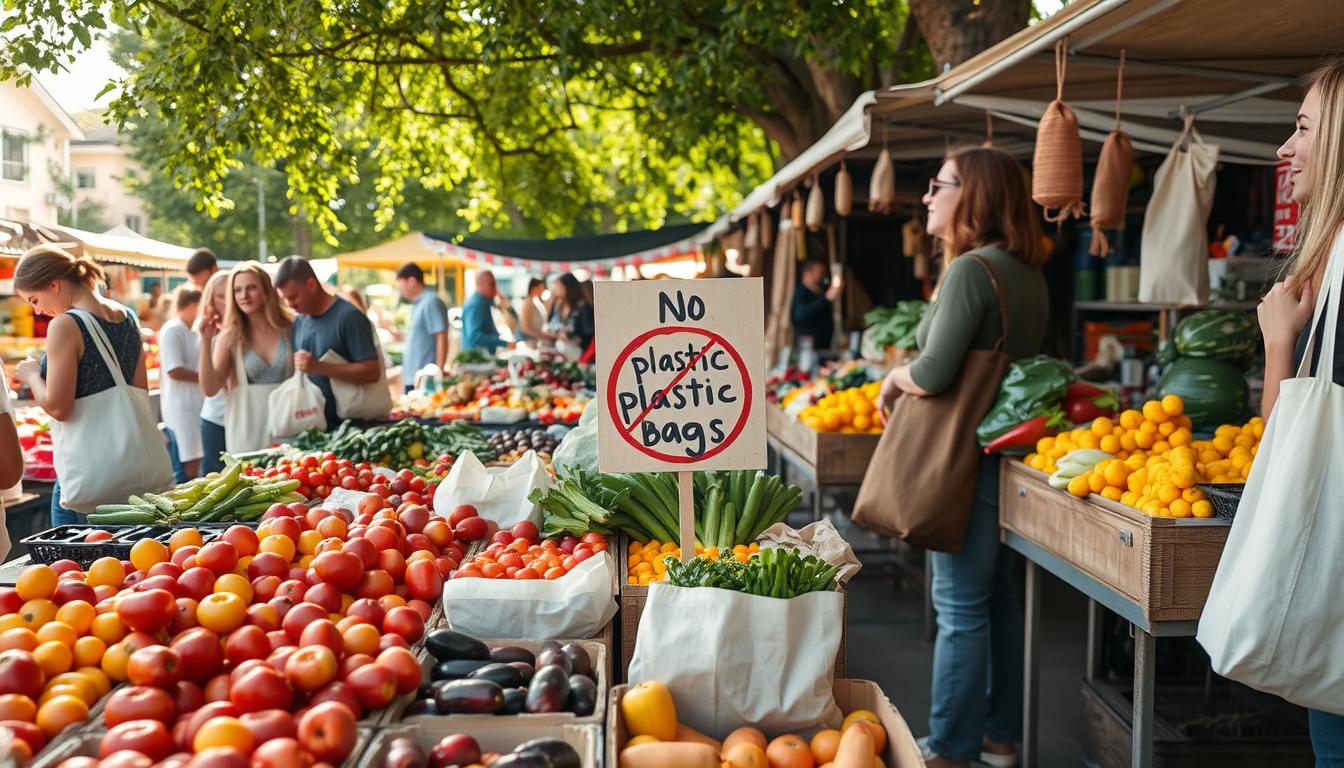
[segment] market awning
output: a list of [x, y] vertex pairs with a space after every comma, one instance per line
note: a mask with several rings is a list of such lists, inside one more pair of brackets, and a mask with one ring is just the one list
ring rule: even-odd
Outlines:
[[183, 270], [194, 249], [155, 240], [132, 232], [128, 235], [90, 232], [65, 226], [57, 227], [32, 225], [32, 229], [42, 241], [56, 243], [75, 243], [81, 246], [84, 254], [100, 262], [124, 265], [147, 269]]
[[394, 270], [408, 262], [416, 262], [422, 269], [431, 270], [435, 264], [453, 265], [457, 262], [445, 258], [443, 253], [427, 245], [421, 233], [413, 232], [381, 244], [361, 250], [340, 254], [335, 257], [341, 268], [355, 267]]
[[519, 267], [538, 273], [564, 272], [579, 269], [607, 272], [616, 267], [636, 266], [698, 255], [701, 236], [710, 225], [702, 223], [668, 225], [659, 229], [550, 239], [500, 239], [467, 237], [459, 240], [452, 235], [441, 233], [424, 233], [423, 240], [426, 246], [445, 256], [483, 267], [502, 266]]

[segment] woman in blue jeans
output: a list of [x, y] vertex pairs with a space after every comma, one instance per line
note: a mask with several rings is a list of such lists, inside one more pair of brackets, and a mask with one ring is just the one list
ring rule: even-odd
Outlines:
[[[1029, 199], [1024, 168], [1010, 155], [997, 149], [977, 147], [954, 152], [944, 163], [925, 194], [928, 232], [943, 241], [945, 266], [934, 301], [917, 329], [918, 357], [912, 364], [894, 369], [884, 382], [880, 396], [885, 408], [898, 396], [936, 396], [954, 386], [968, 350], [990, 350], [1002, 340], [1004, 349], [1013, 360], [1037, 354], [1044, 335], [1048, 297], [1041, 266], [1048, 258], [1037, 215]], [[934, 657], [930, 734], [923, 748], [929, 768], [961, 767], [978, 760], [996, 766], [1014, 766], [1022, 724], [1022, 664], [1023, 623], [1009, 550], [999, 542], [999, 461], [990, 455], [979, 462], [975, 499], [960, 552], [931, 552], [929, 558], [938, 626]], [[1001, 308], [996, 282], [1008, 306]], [[984, 381], [981, 386], [998, 388], [998, 381]]]
[[[1339, 59], [1317, 70], [1308, 80], [1309, 88], [1298, 114], [1295, 131], [1278, 151], [1278, 158], [1291, 163], [1291, 197], [1303, 207], [1297, 240], [1298, 244], [1289, 275], [1271, 289], [1257, 310], [1265, 348], [1265, 363], [1262, 414], [1267, 423], [1284, 380], [1295, 377], [1307, 345], [1316, 299], [1326, 293], [1320, 285], [1336, 239], [1344, 236], [1344, 195], [1339, 184], [1344, 172], [1344, 59]], [[1309, 712], [1310, 733], [1319, 768], [1344, 768], [1344, 716], [1313, 710]], [[1336, 349], [1333, 376], [1334, 383], [1344, 386], [1344, 333], [1333, 340]], [[1323, 326], [1314, 348], [1318, 353], [1322, 346]]]

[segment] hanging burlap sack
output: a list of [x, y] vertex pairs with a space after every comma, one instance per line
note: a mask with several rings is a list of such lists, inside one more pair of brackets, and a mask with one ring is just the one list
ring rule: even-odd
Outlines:
[[805, 220], [808, 229], [814, 231], [821, 229], [825, 224], [824, 195], [821, 188], [819, 175], [815, 175], [813, 180], [806, 204]]
[[845, 164], [843, 160], [837, 173], [835, 181], [834, 202], [835, 210], [838, 215], [844, 217], [849, 216], [852, 211], [852, 201], [853, 197], [852, 180]]
[[768, 209], [763, 209], [759, 211], [759, 240], [761, 249], [769, 249], [773, 247], [774, 241], [774, 225]]
[[1067, 53], [1067, 38], [1056, 45], [1057, 79], [1057, 98], [1048, 105], [1039, 123], [1032, 168], [1032, 199], [1044, 208], [1046, 221], [1060, 222], [1072, 216], [1081, 218], [1084, 214], [1083, 195], [1083, 165], [1081, 139], [1076, 115], [1062, 100]]
[[1104, 230], [1122, 228], [1125, 222], [1128, 195], [1131, 184], [1131, 174], [1135, 155], [1130, 137], [1121, 130], [1120, 115], [1125, 54], [1122, 49], [1117, 79], [1115, 125], [1104, 144], [1099, 158], [1091, 194], [1090, 206], [1092, 233], [1090, 252], [1093, 256], [1104, 257], [1110, 252], [1110, 245]]
[[869, 202], [868, 206], [870, 211], [881, 213], [888, 213], [895, 200], [895, 187], [894, 170], [888, 149], [884, 147], [875, 165], [870, 183]]
[[795, 191], [793, 195], [790, 207], [790, 217], [793, 228], [797, 231], [801, 231], [805, 225], [804, 203], [800, 192]]

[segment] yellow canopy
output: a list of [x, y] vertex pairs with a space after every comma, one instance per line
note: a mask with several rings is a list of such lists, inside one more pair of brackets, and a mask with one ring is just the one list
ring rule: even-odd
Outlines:
[[427, 271], [431, 271], [435, 265], [455, 265], [463, 263], [459, 260], [450, 258], [425, 246], [421, 234], [416, 231], [393, 240], [369, 248], [337, 255], [336, 259], [341, 268], [357, 267], [394, 270], [403, 264], [413, 261]]

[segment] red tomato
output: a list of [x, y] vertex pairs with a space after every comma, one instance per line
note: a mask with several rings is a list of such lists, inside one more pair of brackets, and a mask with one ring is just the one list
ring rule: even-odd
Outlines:
[[103, 709], [104, 725], [109, 728], [122, 723], [139, 720], [155, 720], [165, 724], [172, 722], [176, 714], [174, 699], [168, 692], [153, 687], [136, 685], [119, 688], [109, 694]]
[[337, 681], [331, 683], [314, 693], [310, 700], [310, 705], [314, 706], [329, 701], [337, 702], [345, 706], [358, 716], [363, 711], [358, 698], [350, 688], [342, 682]]
[[[59, 581], [51, 599], [59, 606], [78, 600], [94, 604], [99, 601], [94, 589], [76, 578], [66, 578], [62, 577]], [[20, 613], [23, 603], [16, 591], [10, 590], [8, 594], [13, 597], [6, 596], [0, 599], [0, 614]], [[11, 610], [7, 604], [13, 604], [16, 600], [19, 604]]]
[[248, 671], [235, 682], [230, 691], [230, 701], [241, 713], [254, 712], [269, 709], [289, 709], [293, 702], [293, 694], [284, 675], [264, 664]]
[[279, 586], [282, 582], [278, 575], [268, 575], [258, 577], [252, 580], [251, 584], [253, 591], [253, 603], [261, 603], [266, 602], [275, 596]]
[[278, 709], [243, 714], [239, 719], [252, 733], [257, 744], [262, 744], [273, 739], [292, 738], [297, 735], [297, 724], [292, 714], [286, 711]]
[[243, 557], [257, 554], [259, 546], [259, 539], [255, 530], [247, 526], [241, 525], [234, 525], [227, 529], [220, 539], [233, 545], [239, 557]]
[[179, 719], [184, 715], [195, 711], [205, 704], [203, 689], [195, 683], [184, 679], [174, 686], [172, 693], [176, 714]]
[[307, 759], [299, 742], [294, 738], [277, 738], [260, 744], [254, 751], [251, 758], [253, 768], [307, 768], [311, 761]]
[[288, 573], [289, 566], [280, 555], [272, 552], [262, 552], [255, 555], [248, 565], [247, 572], [248, 577], [253, 580], [265, 576], [274, 576], [283, 580]]
[[127, 669], [128, 680], [133, 685], [170, 689], [183, 679], [184, 673], [181, 656], [171, 648], [159, 644], [134, 651], [130, 656]]
[[295, 604], [304, 602], [308, 587], [306, 583], [296, 579], [290, 578], [281, 582], [278, 586], [275, 593], [276, 597], [281, 597], [286, 598]]
[[342, 604], [342, 590], [332, 583], [319, 583], [309, 588], [305, 594], [304, 601], [323, 607], [327, 613], [334, 613], [340, 611]]
[[323, 645], [310, 645], [300, 648], [288, 657], [285, 667], [285, 677], [291, 687], [301, 691], [315, 691], [336, 680], [338, 669], [337, 654], [330, 648]]
[[347, 617], [361, 617], [366, 619], [375, 626], [381, 626], [386, 611], [374, 598], [362, 598], [354, 601], [347, 611]]
[[123, 722], [109, 729], [100, 740], [99, 753], [101, 757], [107, 758], [118, 752], [128, 750], [142, 754], [152, 761], [162, 760], [176, 751], [172, 737], [164, 722], [151, 719]]
[[182, 574], [184, 570], [176, 564], [169, 561], [156, 563], [147, 571], [148, 577], [165, 576], [172, 578], [175, 582]]
[[356, 716], [346, 705], [331, 701], [327, 701], [312, 707], [300, 718], [298, 725], [298, 740], [304, 749], [318, 759], [333, 765], [340, 765], [353, 751], [357, 739]]
[[352, 689], [365, 709], [377, 709], [385, 706], [395, 697], [398, 687], [397, 675], [390, 668], [374, 663], [367, 663], [353, 670], [344, 678], [344, 682]]
[[399, 635], [409, 642], [414, 643], [420, 640], [424, 633], [424, 620], [414, 609], [404, 606], [399, 606], [388, 610], [382, 625], [383, 631]]
[[206, 543], [196, 555], [197, 564], [208, 569], [217, 575], [221, 575], [233, 572], [240, 556], [238, 549], [230, 541], [219, 540]]
[[14, 732], [14, 736], [28, 745], [31, 751], [35, 754], [43, 749], [47, 743], [46, 735], [35, 724], [17, 720], [5, 720], [0, 722], [0, 727], [6, 727]]
[[356, 537], [352, 535], [344, 546], [342, 550], [359, 558], [367, 570], [378, 566], [379, 553], [373, 543], [362, 537]]
[[[281, 673], [285, 673], [289, 658], [299, 650], [297, 646], [285, 644], [274, 648], [269, 656], [265, 660], [267, 664]], [[289, 638], [285, 635], [286, 640]]]
[[309, 623], [302, 631], [298, 644], [301, 647], [319, 645], [330, 649], [338, 656], [344, 653], [344, 641], [340, 632], [331, 620], [324, 618]]
[[425, 525], [422, 532], [428, 537], [435, 546], [441, 548], [450, 544], [453, 540], [453, 529], [442, 517], [432, 517]]
[[363, 666], [373, 663], [374, 659], [372, 655], [361, 653], [355, 653], [347, 656], [340, 662], [338, 670], [338, 677], [344, 681], [355, 670]]
[[339, 551], [327, 551], [317, 556], [312, 562], [312, 567], [323, 581], [333, 584], [343, 590], [350, 590], [355, 588], [360, 582], [364, 567], [360, 558], [352, 554]]
[[418, 599], [412, 599], [408, 601], [407, 606], [415, 610], [421, 616], [423, 620], [428, 621], [433, 612], [433, 607], [426, 601]]
[[396, 582], [403, 581], [407, 561], [401, 552], [392, 547], [379, 552], [378, 569], [386, 572]]
[[320, 606], [305, 602], [296, 605], [285, 615], [282, 621], [282, 627], [297, 644], [305, 628], [311, 623], [320, 619], [327, 619], [328, 612]]
[[253, 625], [248, 625], [239, 628], [228, 636], [225, 647], [225, 655], [228, 662], [232, 665], [237, 666], [248, 660], [263, 659], [271, 652], [270, 643], [263, 628]]
[[388, 633], [382, 635], [379, 640], [379, 650], [382, 651], [392, 647], [397, 647], [409, 649], [410, 645], [405, 638], [395, 634]]
[[177, 614], [176, 598], [171, 592], [161, 589], [151, 589], [143, 592], [135, 592], [118, 600], [116, 611], [117, 615], [126, 626], [134, 630], [153, 633], [169, 628]]
[[538, 530], [535, 524], [528, 520], [524, 520], [514, 525], [510, 531], [514, 537], [524, 539], [532, 543], [538, 543], [540, 539]]
[[467, 517], [454, 526], [454, 532], [455, 538], [466, 541], [475, 541], [486, 538], [488, 531], [488, 524], [484, 519], [477, 517]]
[[441, 596], [443, 588], [443, 578], [433, 561], [422, 560], [407, 564], [404, 579], [409, 597], [427, 601], [435, 601]]
[[473, 506], [469, 504], [465, 504], [455, 507], [448, 516], [448, 523], [455, 528], [459, 523], [465, 519], [477, 517], [478, 513], [477, 509]]
[[228, 674], [219, 674], [206, 683], [203, 689], [204, 698], [208, 706], [213, 703], [228, 703], [233, 682]]
[[381, 651], [376, 660], [377, 664], [393, 671], [398, 694], [405, 694], [417, 690], [423, 680], [423, 670], [420, 662], [413, 653], [406, 649], [397, 646]]
[[224, 651], [219, 638], [214, 633], [202, 628], [193, 628], [179, 634], [171, 641], [171, 647], [179, 656], [182, 662], [185, 679], [200, 683], [206, 682], [221, 670], [225, 659]]
[[391, 593], [395, 586], [392, 576], [385, 570], [378, 569], [363, 572], [360, 582], [355, 590], [355, 595], [361, 598], [369, 598], [376, 599]]

